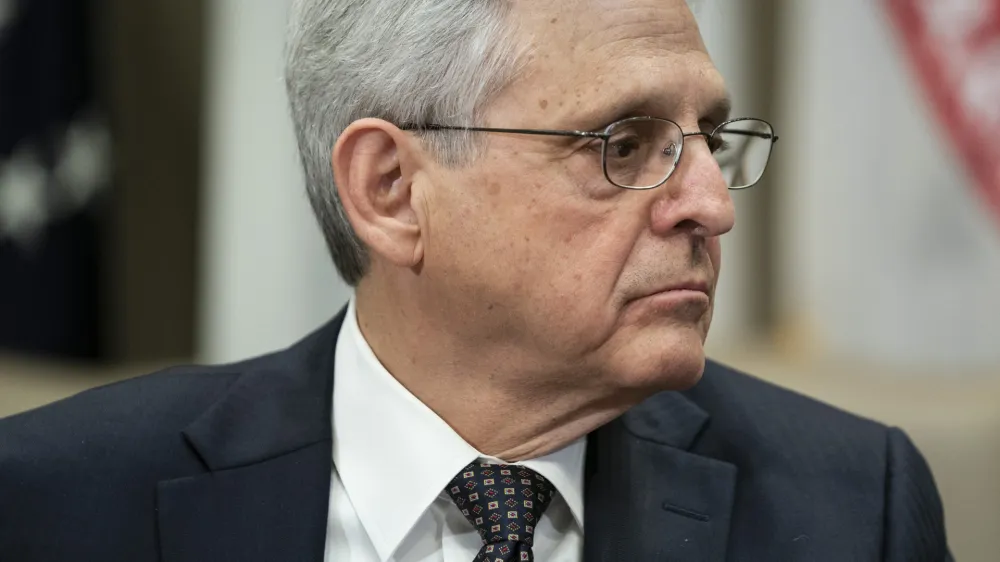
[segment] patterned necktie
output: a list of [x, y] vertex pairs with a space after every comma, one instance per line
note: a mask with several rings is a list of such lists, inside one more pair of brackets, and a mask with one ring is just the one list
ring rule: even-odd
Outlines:
[[483, 546], [473, 562], [494, 562], [533, 561], [532, 547], [535, 526], [552, 500], [555, 491], [552, 485], [540, 474], [523, 466], [475, 462], [465, 467], [448, 485], [447, 492], [466, 518], [475, 526], [482, 538]]

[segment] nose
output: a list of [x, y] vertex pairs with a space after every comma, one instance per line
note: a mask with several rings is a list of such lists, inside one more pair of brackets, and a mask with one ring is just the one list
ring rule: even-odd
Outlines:
[[728, 187], [718, 164], [703, 136], [690, 136], [685, 141], [681, 158], [667, 183], [652, 191], [657, 193], [651, 212], [651, 223], [654, 234], [667, 235], [679, 229], [689, 230], [694, 235], [708, 238], [722, 235], [731, 230], [735, 222], [735, 209]]

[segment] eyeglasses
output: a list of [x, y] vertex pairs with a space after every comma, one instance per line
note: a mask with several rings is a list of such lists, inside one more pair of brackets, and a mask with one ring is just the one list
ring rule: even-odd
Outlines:
[[755, 118], [737, 118], [721, 124], [710, 133], [700, 132], [684, 133], [678, 124], [670, 120], [652, 117], [634, 117], [620, 120], [609, 125], [602, 131], [588, 131], [447, 126], [434, 124], [422, 125], [407, 124], [399, 127], [404, 130], [419, 131], [459, 131], [600, 138], [602, 167], [606, 179], [616, 186], [627, 189], [652, 189], [665, 183], [676, 168], [681, 156], [685, 138], [695, 136], [705, 137], [730, 190], [746, 189], [757, 183], [765, 171], [773, 145], [778, 139], [769, 123]]

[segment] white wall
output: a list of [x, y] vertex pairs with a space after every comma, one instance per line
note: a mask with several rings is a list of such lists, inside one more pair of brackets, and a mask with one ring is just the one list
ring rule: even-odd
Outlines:
[[214, 0], [211, 4], [207, 74], [205, 180], [202, 225], [205, 243], [202, 249], [199, 355], [205, 361], [225, 361], [257, 354], [290, 344], [333, 315], [350, 294], [337, 276], [307, 203], [282, 82], [282, 57], [287, 1]]

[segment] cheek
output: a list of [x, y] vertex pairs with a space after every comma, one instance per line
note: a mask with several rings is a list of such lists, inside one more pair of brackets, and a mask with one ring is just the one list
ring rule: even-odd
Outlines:
[[536, 266], [548, 270], [554, 279], [569, 277], [572, 281], [585, 282], [601, 286], [615, 281], [631, 248], [631, 233], [626, 232], [617, 224], [612, 211], [586, 201], [580, 204], [568, 203], [552, 207], [539, 205], [533, 209], [524, 228], [532, 233], [533, 242], [531, 251], [537, 261]]
[[519, 316], [534, 317], [536, 322], [561, 324], [582, 322], [585, 315], [594, 318], [596, 308], [605, 307], [614, 299], [619, 276], [634, 244], [635, 230], [626, 219], [627, 210], [611, 201], [594, 199], [581, 192], [580, 186], [562, 178], [526, 169], [519, 170], [517, 181], [498, 182], [496, 178], [509, 177], [502, 170], [490, 168], [488, 173], [455, 181], [456, 188], [434, 203], [434, 220], [431, 225], [432, 237], [437, 243], [437, 258], [446, 262], [452, 274], [476, 285], [497, 301], [506, 301], [507, 308], [520, 309]]
[[535, 292], [532, 275], [538, 270], [537, 248], [546, 246], [541, 240], [544, 236], [530, 210], [541, 206], [522, 184], [505, 183], [496, 180], [501, 174], [466, 176], [456, 174], [428, 207], [428, 250], [425, 256], [425, 272], [440, 278], [441, 286], [448, 288], [454, 298], [466, 292], [499, 305], [513, 296]]
[[620, 302], [620, 276], [631, 254], [635, 235], [623, 228], [610, 212], [596, 212], [592, 209], [564, 208], [555, 216], [538, 216], [532, 221], [537, 229], [537, 238], [529, 249], [532, 264], [525, 272], [525, 278], [530, 279], [531, 294], [523, 304], [522, 312], [532, 325], [530, 332], [543, 336], [553, 349], [568, 356], [578, 356], [603, 345], [612, 333], [619, 314]]

